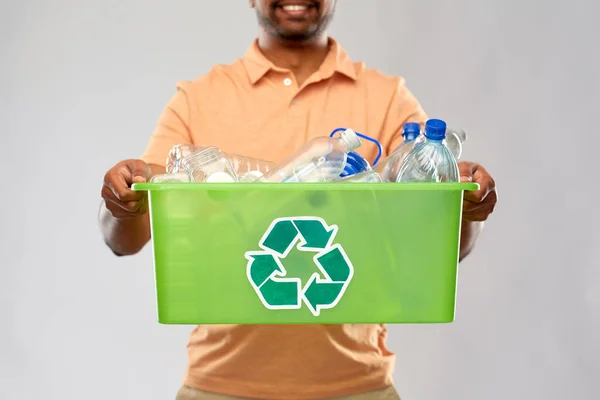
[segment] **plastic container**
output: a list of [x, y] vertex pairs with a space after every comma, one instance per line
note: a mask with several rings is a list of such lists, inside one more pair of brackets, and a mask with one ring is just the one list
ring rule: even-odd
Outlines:
[[397, 182], [458, 182], [460, 178], [459, 171], [456, 160], [448, 148], [443, 142], [446, 136], [446, 125], [444, 121], [437, 119], [431, 119], [426, 122], [424, 137], [425, 135], [425, 140], [416, 144], [405, 158], [403, 162], [397, 177]]
[[[478, 185], [473, 183], [307, 183], [246, 183], [135, 183], [132, 189], [149, 191], [149, 199], [158, 313], [158, 322], [165, 324], [318, 324], [361, 323], [446, 323], [454, 320], [463, 190], [477, 190]], [[419, 239], [406, 241], [406, 235]], [[315, 197], [325, 201], [314, 202]]]

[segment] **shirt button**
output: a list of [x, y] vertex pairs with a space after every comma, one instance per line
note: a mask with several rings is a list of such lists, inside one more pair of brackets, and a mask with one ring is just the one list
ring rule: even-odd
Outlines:
[[293, 81], [289, 78], [285, 78], [283, 82], [285, 86], [289, 86], [287, 87], [291, 86], [292, 82]]

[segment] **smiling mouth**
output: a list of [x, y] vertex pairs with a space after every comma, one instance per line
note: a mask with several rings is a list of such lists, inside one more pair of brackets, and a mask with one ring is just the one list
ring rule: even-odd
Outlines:
[[307, 2], [298, 3], [286, 2], [280, 2], [284, 4], [277, 4], [276, 8], [288, 15], [294, 17], [299, 17], [304, 16], [310, 11], [317, 8], [318, 5]]
[[285, 11], [291, 12], [304, 11], [308, 10], [309, 6], [305, 5], [285, 5], [280, 7]]

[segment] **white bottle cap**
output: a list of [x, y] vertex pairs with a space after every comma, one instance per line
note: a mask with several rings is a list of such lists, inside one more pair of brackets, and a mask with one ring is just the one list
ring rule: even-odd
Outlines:
[[348, 151], [352, 151], [361, 146], [361, 142], [357, 134], [351, 129], [346, 129], [345, 131], [341, 133], [340, 137], [348, 147]]
[[212, 174], [208, 176], [205, 182], [208, 183], [226, 183], [235, 182], [235, 179], [229, 174], [228, 173], [219, 171]]

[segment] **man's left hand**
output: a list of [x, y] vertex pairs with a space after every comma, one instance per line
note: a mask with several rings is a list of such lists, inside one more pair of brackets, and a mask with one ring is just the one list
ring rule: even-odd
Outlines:
[[485, 221], [493, 211], [497, 202], [497, 194], [495, 182], [491, 175], [486, 171], [484, 167], [476, 163], [463, 161], [458, 163], [461, 178], [461, 182], [471, 182], [478, 183], [480, 187], [478, 191], [465, 191], [464, 195], [463, 212], [463, 220], [468, 221]]

